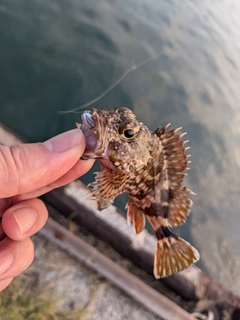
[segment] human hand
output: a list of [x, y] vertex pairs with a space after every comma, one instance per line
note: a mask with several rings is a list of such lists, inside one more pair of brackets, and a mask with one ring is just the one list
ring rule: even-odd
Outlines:
[[85, 138], [80, 129], [75, 129], [59, 135], [43, 143], [29, 144], [23, 144], [10, 147], [4, 146], [0, 146], [0, 216], [2, 219], [0, 222], [0, 291], [9, 285], [13, 278], [24, 270], [31, 264], [34, 254], [33, 244], [30, 237], [41, 229], [46, 222], [48, 215], [47, 210], [42, 201], [35, 198], [55, 188], [66, 184], [86, 173], [91, 167], [94, 161], [92, 160], [85, 161], [79, 160], [84, 151], [86, 144]]

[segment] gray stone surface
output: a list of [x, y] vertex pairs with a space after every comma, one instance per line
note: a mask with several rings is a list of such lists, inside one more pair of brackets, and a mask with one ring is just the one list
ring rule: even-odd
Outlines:
[[[25, 272], [25, 276], [32, 277], [34, 285], [44, 288], [47, 287], [51, 294], [55, 299], [59, 299], [59, 309], [70, 310], [75, 307], [81, 307], [86, 311], [78, 317], [83, 320], [104, 320], [113, 319], [118, 320], [128, 319], [155, 320], [160, 318], [150, 312], [145, 308], [122, 291], [108, 282], [98, 274], [87, 267], [69, 254], [52, 243], [42, 235], [38, 234], [33, 237], [35, 248], [35, 258], [33, 263]], [[127, 265], [123, 258], [122, 265]]]
[[134, 301], [118, 289], [108, 283], [103, 283], [105, 284], [100, 285], [98, 289], [95, 293], [91, 303], [88, 307], [88, 312], [86, 320], [110, 319], [119, 320], [125, 320], [129, 319], [134, 320], [144, 319], [153, 320], [160, 319], [148, 311], [139, 304]]

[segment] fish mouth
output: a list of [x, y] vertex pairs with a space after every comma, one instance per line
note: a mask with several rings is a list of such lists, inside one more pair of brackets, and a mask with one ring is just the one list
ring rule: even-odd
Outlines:
[[83, 112], [82, 116], [81, 116], [83, 124], [84, 124], [90, 129], [94, 128], [95, 122], [94, 124], [94, 120], [90, 111], [87, 111]]
[[86, 111], [81, 115], [82, 121], [81, 129], [86, 139], [86, 148], [81, 158], [82, 160], [93, 159], [106, 158], [104, 151], [104, 146], [106, 139], [106, 121], [104, 117], [102, 117], [98, 110], [94, 109], [90, 111]]

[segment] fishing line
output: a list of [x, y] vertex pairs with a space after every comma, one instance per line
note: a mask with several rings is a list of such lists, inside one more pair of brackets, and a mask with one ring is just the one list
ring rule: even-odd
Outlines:
[[64, 111], [58, 111], [59, 114], [76, 113], [78, 113], [76, 111], [87, 107], [95, 103], [101, 99], [105, 96], [114, 88], [121, 82], [133, 71], [137, 69], [147, 63], [157, 59], [162, 53], [160, 53], [156, 55], [157, 56], [147, 58], [143, 60], [137, 64], [134, 64], [124, 71], [124, 73], [114, 82], [103, 92], [99, 95], [93, 99], [86, 103], [80, 106], [70, 110]]

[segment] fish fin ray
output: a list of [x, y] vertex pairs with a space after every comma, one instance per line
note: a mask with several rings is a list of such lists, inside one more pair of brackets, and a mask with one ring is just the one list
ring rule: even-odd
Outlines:
[[184, 152], [188, 149], [184, 145], [188, 142], [187, 140], [183, 141], [179, 140], [185, 135], [177, 133], [181, 128], [173, 129], [175, 130], [166, 131], [168, 127], [167, 125], [161, 129], [160, 128], [155, 131], [161, 142], [164, 155], [164, 160], [166, 164], [166, 178], [168, 181], [168, 189], [169, 193], [168, 204], [168, 218], [169, 226], [174, 227], [181, 225], [185, 222], [189, 214], [192, 204], [192, 200], [188, 198], [187, 194], [193, 194], [193, 192], [189, 190], [184, 186], [182, 184], [183, 179], [186, 174], [182, 171], [187, 170], [188, 163], [187, 158], [190, 156]]
[[154, 268], [153, 273], [156, 278], [166, 277], [188, 268], [188, 267], [199, 259], [199, 254], [197, 250], [187, 242], [181, 238], [171, 232], [167, 226], [163, 226], [157, 216], [154, 217], [148, 216], [147, 217], [156, 235], [158, 240], [154, 258]]
[[96, 206], [99, 211], [103, 211], [101, 210], [105, 209], [114, 202], [114, 199], [111, 199], [107, 200], [100, 200], [96, 201]]
[[191, 199], [187, 197], [188, 191], [185, 187], [180, 187], [177, 191], [173, 192], [170, 188], [169, 198], [168, 209], [168, 218], [169, 226], [174, 227], [178, 226], [184, 223], [185, 223], [186, 220], [188, 216], [193, 203]]
[[101, 202], [102, 201], [110, 201], [109, 205], [111, 203], [112, 203], [115, 197], [124, 192], [125, 184], [126, 180], [126, 176], [121, 175], [117, 176], [115, 175], [114, 177], [110, 174], [104, 171], [101, 171], [96, 173], [95, 181], [89, 184], [88, 186], [91, 187], [90, 194], [90, 198], [93, 200]]
[[199, 258], [199, 254], [197, 250], [187, 242], [181, 238], [176, 236], [169, 236], [158, 240], [154, 260], [154, 274], [155, 278], [166, 277], [181, 271], [187, 268], [192, 264], [196, 262]]
[[129, 200], [126, 206], [127, 208], [127, 220], [130, 225], [131, 221], [133, 224], [133, 228], [136, 234], [140, 233], [144, 228], [145, 226], [145, 216], [141, 209], [140, 209], [132, 203], [133, 202]]

